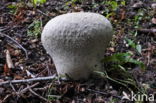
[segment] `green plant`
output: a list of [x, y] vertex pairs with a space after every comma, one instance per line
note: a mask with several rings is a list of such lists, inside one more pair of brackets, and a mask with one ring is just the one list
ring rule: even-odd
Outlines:
[[121, 0], [121, 5], [125, 6], [126, 5], [126, 1], [124, 0], [122, 2]]
[[120, 101], [116, 98], [110, 98], [110, 101], [107, 103], [118, 103]]
[[15, 13], [17, 9], [17, 5], [15, 4], [11, 4], [6, 7], [10, 9], [11, 9], [10, 12], [11, 13], [15, 14], [13, 13]]
[[120, 5], [125, 6], [126, 5], [126, 1], [125, 0], [121, 0], [119, 3], [117, 0], [106, 0], [101, 3], [105, 5], [106, 5], [112, 9], [113, 11], [117, 10], [117, 9]]
[[21, 1], [22, 2], [13, 3], [8, 5], [7, 8], [11, 9], [10, 10], [9, 12], [13, 14], [16, 14], [20, 9], [21, 8], [26, 8], [27, 5], [23, 2]]
[[101, 61], [103, 62], [107, 62], [105, 63], [111, 62], [115, 63], [114, 66], [117, 67], [122, 67], [120, 66], [125, 67], [123, 65], [127, 63], [131, 63], [137, 65], [143, 70], [145, 70], [145, 65], [140, 61], [136, 60], [132, 58], [132, 54], [130, 53], [117, 53], [111, 56], [106, 57]]
[[143, 54], [141, 53], [142, 49], [142, 48], [140, 44], [137, 44], [133, 41], [135, 40], [133, 40], [126, 38], [126, 40], [128, 44], [128, 46], [132, 47], [132, 48], [136, 49], [136, 50], [139, 54]]
[[38, 20], [34, 20], [34, 22], [33, 22], [28, 26], [27, 35], [30, 36], [35, 36], [36, 37], [40, 36], [42, 27], [42, 21]]
[[[136, 60], [132, 58], [132, 54], [130, 53], [118, 53], [114, 54], [112, 56], [108, 56], [104, 58], [101, 62], [107, 64], [107, 68], [106, 66], [104, 72], [99, 71], [95, 71], [95, 73], [97, 73], [100, 77], [105, 78], [113, 82], [123, 86], [127, 88], [129, 91], [132, 89], [127, 87], [132, 86], [134, 90], [135, 89], [140, 90], [137, 86], [137, 84], [134, 79], [132, 75], [126, 70], [128, 70], [128, 66], [126, 65], [131, 64], [133, 64], [138, 66], [143, 70], [145, 70], [145, 65], [140, 61]], [[108, 68], [110, 69], [107, 69]]]
[[143, 19], [144, 14], [143, 10], [139, 10], [137, 14], [135, 15], [134, 20], [134, 24], [135, 24], [134, 28], [137, 28], [135, 29], [139, 28], [140, 21]]
[[111, 6], [112, 10], [116, 10], [117, 9], [119, 5], [118, 5], [117, 1], [108, 1], [107, 4]]
[[31, 1], [33, 4], [35, 8], [37, 5], [41, 5], [47, 2], [45, 1], [47, 0], [31, 0]]
[[111, 17], [118, 15], [117, 13], [116, 15], [116, 11], [119, 7], [120, 6], [125, 6], [126, 5], [126, 1], [124, 0], [119, 0], [121, 1], [117, 0], [103, 0], [105, 1], [101, 2], [101, 5], [105, 5], [105, 7], [106, 7], [104, 11], [102, 12], [104, 16], [107, 16], [105, 17], [109, 19]]
[[[135, 87], [135, 89], [138, 89], [137, 86], [136, 82], [132, 79], [128, 78], [127, 80], [126, 77], [124, 81], [122, 78], [122, 80], [115, 78], [112, 77], [108, 75], [109, 74], [105, 71], [103, 72], [97, 71], [93, 72], [97, 74], [101, 77], [109, 80], [110, 80], [110, 81], [118, 84], [125, 87], [126, 88], [130, 91], [132, 90], [129, 88], [128, 89], [128, 85], [131, 85]], [[126, 72], [126, 74], [127, 74], [127, 73]]]
[[76, 2], [78, 2], [82, 3], [83, 0], [71, 0], [65, 3], [67, 4], [64, 5], [71, 5], [69, 4], [74, 5], [75, 5]]
[[64, 6], [64, 9], [69, 9], [70, 4], [72, 7], [75, 7], [77, 2], [80, 2], [81, 4], [82, 0], [70, 0], [66, 2]]

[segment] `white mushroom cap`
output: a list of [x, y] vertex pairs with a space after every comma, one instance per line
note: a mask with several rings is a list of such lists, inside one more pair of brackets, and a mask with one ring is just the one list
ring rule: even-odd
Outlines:
[[87, 79], [93, 72], [94, 71], [100, 70], [101, 72], [101, 67], [100, 60], [103, 58], [104, 52], [108, 44], [112, 37], [112, 27], [110, 22], [103, 16], [99, 14], [93, 13], [77, 12], [79, 13], [69, 13], [58, 16], [50, 20], [45, 26], [42, 33], [41, 39], [44, 47], [53, 59], [55, 65], [58, 73], [60, 76], [64, 76], [68, 75], [71, 78], [75, 80], [83, 79]]

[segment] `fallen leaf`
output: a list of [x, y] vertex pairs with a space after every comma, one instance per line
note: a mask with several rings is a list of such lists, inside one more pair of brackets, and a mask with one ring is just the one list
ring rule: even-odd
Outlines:
[[38, 42], [38, 39], [34, 39], [29, 42], [34, 43]]
[[120, 17], [122, 18], [119, 19], [124, 20], [125, 19], [126, 15], [125, 16], [126, 12], [125, 9], [121, 9], [120, 13]]
[[154, 4], [151, 4], [152, 9], [156, 9], [156, 3], [152, 3]]
[[112, 47], [111, 47], [107, 49], [110, 50], [108, 51], [115, 52], [115, 49]]
[[132, 8], [139, 8], [143, 7], [143, 2], [141, 1], [138, 2], [132, 5]]
[[0, 78], [0, 82], [3, 82], [5, 80], [1, 79]]
[[14, 67], [10, 54], [9, 50], [7, 50], [6, 53], [6, 61], [8, 68], [14, 68]]
[[151, 22], [154, 24], [156, 24], [156, 18], [152, 18]]
[[0, 17], [0, 24], [3, 24], [4, 22], [4, 21], [3, 17]]
[[6, 75], [10, 75], [10, 67], [9, 69], [6, 63], [4, 66], [4, 74]]
[[14, 75], [14, 80], [19, 80], [23, 79], [23, 77], [18, 75]]
[[142, 49], [141, 45], [137, 44], [139, 45], [136, 45], [136, 48], [137, 52], [141, 54], [142, 53]]

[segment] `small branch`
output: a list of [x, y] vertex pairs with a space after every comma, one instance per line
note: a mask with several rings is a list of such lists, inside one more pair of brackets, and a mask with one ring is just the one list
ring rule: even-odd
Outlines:
[[37, 11], [38, 12], [45, 16], [49, 17], [50, 16], [40, 10], [38, 8]]
[[[9, 95], [6, 95], [2, 101], [2, 103], [5, 103], [8, 98], [12, 96], [12, 94], [7, 94]], [[1, 102], [0, 101], [0, 103], [1, 103]]]
[[97, 93], [104, 95], [109, 95], [109, 94], [114, 97], [120, 99], [122, 98], [120, 96], [116, 96], [109, 93], [105, 93], [103, 92], [90, 89], [86, 89], [89, 91]]
[[10, 85], [14, 92], [16, 92], [16, 90], [12, 84], [11, 82]]
[[60, 99], [62, 96], [58, 95], [48, 95], [48, 97]]
[[10, 81], [0, 82], [0, 86], [9, 85], [7, 84], [13, 83], [11, 84], [23, 83], [27, 83], [41, 81], [48, 81], [56, 78], [56, 74], [52, 75], [54, 76], [45, 77], [41, 77], [29, 79], [21, 80], [14, 80]]
[[108, 95], [108, 93], [105, 93], [103, 92], [90, 89], [86, 89], [89, 91], [97, 93], [104, 95]]
[[138, 29], [138, 31], [148, 33], [156, 33], [156, 29], [152, 28], [154, 29]]
[[18, 45], [25, 53], [26, 57], [26, 59], [28, 59], [28, 55], [27, 51], [24, 47], [11, 37], [1, 32], [0, 33], [0, 34], [8, 38]]
[[29, 87], [29, 91], [33, 94], [38, 97], [42, 100], [48, 103], [52, 103], [49, 101], [45, 98], [41, 96], [35, 92], [30, 88]]
[[29, 89], [34, 87], [38, 85], [40, 83], [38, 82], [30, 86], [28, 86], [22, 90], [18, 92], [15, 93], [19, 95], [23, 94], [29, 90]]
[[49, 85], [46, 86], [42, 88], [33, 88], [34, 91], [43, 91], [48, 89], [49, 87]]

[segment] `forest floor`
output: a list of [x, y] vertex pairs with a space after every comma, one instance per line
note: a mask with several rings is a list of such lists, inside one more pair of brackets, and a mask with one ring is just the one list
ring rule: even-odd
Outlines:
[[[35, 6], [26, 0], [22, 2], [18, 0], [1, 0], [0, 7], [0, 103], [155, 103], [156, 97], [153, 99], [156, 94], [156, 23], [156, 0], [139, 0], [94, 0], [73, 0], [69, 1], [63, 0], [49, 0], [44, 4]], [[104, 63], [105, 73], [100, 72], [98, 74], [101, 78], [92, 78], [87, 81], [64, 81], [57, 78], [55, 67], [50, 57], [43, 48], [40, 38], [43, 27], [53, 17], [70, 12], [81, 12], [79, 11], [94, 12], [99, 13], [107, 17], [112, 23], [114, 30], [114, 36], [104, 56], [109, 58]], [[23, 80], [40, 77], [47, 77], [49, 76], [56, 77], [52, 80], [25, 82], [13, 83], [12, 80]], [[143, 95], [143, 94], [148, 96], [139, 100], [139, 95]], [[123, 95], [129, 97], [129, 99], [122, 99]], [[132, 98], [133, 91], [136, 97]], [[117, 62], [111, 59], [115, 57]], [[125, 62], [128, 56], [129, 61]], [[3, 83], [6, 81], [11, 81], [7, 83]], [[134, 102], [138, 100], [140, 102]]]

